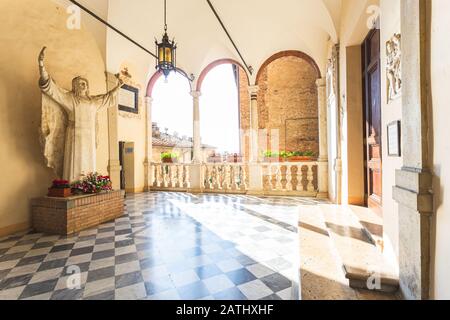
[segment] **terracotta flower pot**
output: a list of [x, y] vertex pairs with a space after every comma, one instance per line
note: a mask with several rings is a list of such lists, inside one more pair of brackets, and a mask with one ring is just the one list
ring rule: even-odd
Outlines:
[[48, 196], [51, 197], [56, 197], [63, 198], [70, 197], [72, 194], [71, 188], [49, 188]]
[[288, 162], [296, 162], [309, 161], [313, 161], [314, 159], [314, 157], [308, 156], [292, 156], [287, 158]]
[[162, 163], [167, 163], [171, 164], [179, 162], [178, 161], [178, 159], [174, 158], [163, 158], [162, 161]]

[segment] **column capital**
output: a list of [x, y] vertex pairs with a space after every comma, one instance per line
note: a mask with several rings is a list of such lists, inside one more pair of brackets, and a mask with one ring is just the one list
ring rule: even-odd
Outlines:
[[326, 78], [320, 78], [316, 80], [316, 85], [318, 88], [323, 87], [327, 86], [326, 85]]
[[147, 108], [151, 108], [153, 103], [153, 99], [154, 100], [152, 97], [148, 96], [147, 95], [144, 99], [145, 105]]
[[191, 91], [190, 93], [193, 98], [199, 98], [201, 96], [201, 92], [199, 91]]
[[248, 87], [248, 91], [250, 95], [257, 95], [259, 91], [260, 87], [259, 89], [259, 86], [255, 85], [254, 86], [250, 86]]

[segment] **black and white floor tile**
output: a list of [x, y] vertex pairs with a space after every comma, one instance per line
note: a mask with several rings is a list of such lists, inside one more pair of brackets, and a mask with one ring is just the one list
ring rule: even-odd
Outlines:
[[261, 197], [230, 195], [199, 195], [160, 192], [128, 195], [126, 214], [119, 219], [69, 237], [31, 233], [21, 234], [0, 240], [0, 300], [32, 299], [39, 300], [112, 300], [142, 299], [159, 300], [195, 300], [199, 299], [244, 300], [298, 299], [299, 257], [297, 228], [298, 220], [298, 205], [316, 204], [317, 200], [311, 199], [280, 197]]

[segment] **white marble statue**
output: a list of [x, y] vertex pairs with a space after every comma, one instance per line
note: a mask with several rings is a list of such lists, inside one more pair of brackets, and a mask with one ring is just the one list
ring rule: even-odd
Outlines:
[[44, 65], [45, 51], [45, 46], [40, 53], [39, 60], [40, 79], [39, 83], [42, 93], [42, 111], [41, 140], [45, 157], [47, 162], [47, 166], [53, 169], [58, 177], [72, 182], [78, 180], [81, 175], [96, 171], [97, 120], [97, 114], [102, 109], [116, 106], [118, 92], [123, 83], [118, 74], [118, 85], [106, 94], [94, 96], [90, 96], [88, 80], [78, 76], [72, 80], [72, 92], [59, 88], [47, 72]]

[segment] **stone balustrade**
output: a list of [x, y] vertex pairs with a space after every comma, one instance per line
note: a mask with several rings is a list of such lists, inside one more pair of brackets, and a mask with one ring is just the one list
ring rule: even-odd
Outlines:
[[[178, 164], [152, 163], [150, 166], [150, 190], [161, 191], [179, 191], [213, 193], [253, 194], [268, 195], [290, 195], [314, 197], [318, 195], [318, 188], [320, 176], [318, 170], [318, 162], [287, 162], [285, 163], [260, 163], [256, 164], [260, 169], [259, 174], [252, 176], [248, 163], [221, 163], [213, 164], [209, 163], [189, 164]], [[250, 190], [249, 186], [252, 181], [257, 182], [252, 185], [262, 185], [261, 190]], [[197, 176], [200, 179], [193, 179]]]
[[317, 196], [318, 190], [318, 162], [299, 162], [291, 163], [288, 162], [284, 163], [262, 163], [264, 194], [287, 194], [305, 196]]
[[233, 164], [224, 163], [220, 164], [202, 164], [203, 187], [205, 192], [218, 192], [245, 193], [248, 189], [248, 169], [246, 164]]

